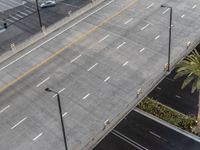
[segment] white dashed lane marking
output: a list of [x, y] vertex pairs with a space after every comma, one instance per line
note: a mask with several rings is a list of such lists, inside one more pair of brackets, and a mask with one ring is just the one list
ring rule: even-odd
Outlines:
[[51, 78], [49, 77], [47, 77], [47, 78], [43, 80], [43, 81], [36, 85], [36, 87], [39, 87]]
[[0, 109], [0, 113], [4, 112], [6, 110], [11, 106], [9, 105], [7, 106], [1, 110]]
[[163, 15], [171, 8], [168, 8], [164, 11], [163, 11], [162, 15]]
[[147, 28], [150, 24], [148, 24], [146, 25], [140, 29], [141, 31]]
[[155, 37], [155, 39], [156, 41], [159, 37], [160, 39], [160, 35], [159, 35]]
[[87, 71], [89, 71], [93, 69], [94, 67], [98, 65], [98, 63], [95, 63], [94, 65], [90, 67]]
[[83, 97], [82, 99], [84, 100], [91, 95], [90, 94], [89, 92], [88, 94]]
[[103, 81], [106, 82], [112, 77], [109, 76]]
[[129, 23], [134, 19], [132, 18], [131, 18], [123, 23], [125, 24], [125, 25]]
[[78, 55], [78, 56], [74, 58], [74, 59], [69, 62], [72, 63], [81, 57], [83, 55]]
[[122, 47], [122, 46], [126, 44], [126, 42], [124, 42], [120, 44], [117, 48], [118, 49]]
[[27, 119], [27, 117], [24, 118], [13, 126], [13, 127], [10, 128], [13, 129], [15, 128]]
[[110, 36], [109, 34], [107, 35], [98, 41], [98, 43], [101, 43], [102, 42]]
[[33, 137], [33, 141], [36, 141], [39, 137], [43, 135], [43, 133], [38, 134], [34, 139]]
[[139, 52], [143, 52], [145, 49], [146, 48], [142, 48]]
[[122, 66], [125, 66], [130, 62], [126, 61], [125, 64], [124, 62]]
[[153, 3], [151, 4], [147, 7], [145, 8], [149, 9], [150, 8], [155, 4]]

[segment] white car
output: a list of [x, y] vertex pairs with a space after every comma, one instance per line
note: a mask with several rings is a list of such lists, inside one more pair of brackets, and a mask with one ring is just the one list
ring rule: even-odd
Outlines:
[[41, 9], [42, 8], [51, 7], [56, 5], [56, 1], [52, 0], [48, 0], [40, 4]]

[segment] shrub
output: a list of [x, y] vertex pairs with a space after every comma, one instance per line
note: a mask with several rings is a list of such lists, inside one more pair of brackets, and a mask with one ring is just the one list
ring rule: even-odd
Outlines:
[[192, 126], [193, 126], [197, 123], [195, 123], [196, 118], [192, 116], [188, 116], [181, 113], [171, 108], [166, 106], [159, 102], [148, 97], [147, 97], [137, 105], [137, 107], [155, 116], [172, 124], [183, 129], [191, 132]]

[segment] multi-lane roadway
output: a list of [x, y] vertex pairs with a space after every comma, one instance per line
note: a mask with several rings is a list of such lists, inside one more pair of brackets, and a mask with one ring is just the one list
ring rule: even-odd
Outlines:
[[[74, 20], [71, 24], [66, 26], [50, 35], [45, 39], [37, 43], [33, 46], [19, 53], [1, 64], [0, 65], [0, 140], [0, 149], [5, 150], [10, 149], [21, 150], [30, 149], [35, 150], [39, 149], [48, 150], [62, 150], [64, 147], [57, 105], [56, 96], [50, 93], [46, 93], [44, 89], [49, 87], [59, 92], [61, 96], [62, 107], [67, 139], [69, 150], [83, 149], [87, 149], [93, 144], [124, 116], [142, 97], [136, 96], [138, 88], [142, 88], [143, 94], [148, 91], [164, 72], [163, 68], [167, 60], [168, 30], [169, 10], [164, 8], [160, 8], [160, 4], [167, 4], [174, 7], [173, 24], [172, 61], [180, 59], [182, 55], [191, 49], [186, 49], [185, 43], [189, 40], [192, 42], [198, 38], [200, 34], [199, 23], [199, 2], [196, 0], [175, 0], [171, 1], [159, 0], [112, 0], [106, 1], [95, 9]], [[109, 123], [105, 128], [104, 124], [107, 119]]]

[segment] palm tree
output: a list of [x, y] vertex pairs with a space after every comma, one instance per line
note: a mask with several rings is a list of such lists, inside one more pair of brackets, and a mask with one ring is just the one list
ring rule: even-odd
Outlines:
[[197, 125], [200, 130], [200, 56], [200, 55], [196, 49], [189, 55], [179, 64], [177, 66], [176, 74], [174, 78], [175, 79], [182, 77], [186, 77], [181, 87], [182, 89], [186, 87], [186, 86], [190, 84], [192, 85], [192, 89], [191, 91], [193, 94], [196, 90], [197, 91], [199, 92], [199, 105], [197, 119]]

